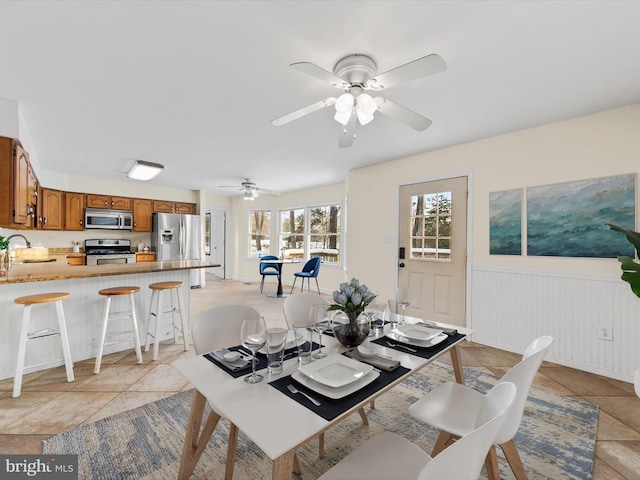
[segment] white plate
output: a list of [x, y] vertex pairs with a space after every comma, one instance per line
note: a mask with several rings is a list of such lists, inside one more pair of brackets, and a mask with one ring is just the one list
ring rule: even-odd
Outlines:
[[393, 340], [405, 343], [411, 345], [415, 346], [428, 348], [436, 345], [447, 339], [448, 337], [446, 334], [442, 333], [439, 334], [429, 340], [420, 340], [410, 339], [400, 334], [396, 333], [392, 330], [387, 333], [385, 336]]
[[333, 354], [324, 358], [305, 365], [300, 366], [298, 370], [306, 376], [317, 382], [332, 388], [339, 388], [354, 382], [362, 378], [374, 368], [372, 366], [338, 354]]
[[394, 331], [394, 333], [401, 335], [409, 339], [416, 340], [424, 341], [432, 339], [438, 335], [443, 333], [442, 330], [432, 328], [418, 325], [410, 324], [404, 324], [397, 327]]
[[363, 377], [358, 380], [340, 388], [332, 388], [315, 381], [306, 376], [297, 369], [291, 376], [296, 381], [314, 391], [330, 399], [339, 399], [351, 394], [365, 387], [379, 377], [380, 371], [372, 370]]

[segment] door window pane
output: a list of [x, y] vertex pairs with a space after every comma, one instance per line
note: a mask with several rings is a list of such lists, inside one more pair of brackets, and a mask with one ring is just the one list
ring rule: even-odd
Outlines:
[[440, 192], [435, 194], [415, 195], [411, 198], [411, 246], [410, 259], [428, 259], [450, 261], [451, 257], [451, 202], [452, 196], [451, 192]]
[[250, 235], [249, 243], [250, 247], [249, 255], [252, 257], [256, 257], [269, 254], [270, 250], [270, 216], [271, 212], [267, 210], [250, 210], [249, 214], [250, 228], [249, 227]]

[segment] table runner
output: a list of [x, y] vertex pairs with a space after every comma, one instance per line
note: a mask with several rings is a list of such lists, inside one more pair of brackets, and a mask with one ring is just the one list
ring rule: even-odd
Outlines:
[[[211, 362], [233, 377], [236, 378], [250, 374], [252, 372], [251, 361], [245, 369], [233, 370], [227, 367], [224, 363], [219, 360], [211, 353], [203, 354], [203, 357]], [[267, 368], [267, 363], [266, 354], [258, 352], [256, 356], [256, 372], [263, 369]], [[297, 356], [297, 347], [292, 347], [288, 349], [285, 349], [284, 360], [288, 360]], [[251, 352], [239, 345], [238, 346], [228, 347], [228, 350], [233, 351], [239, 351], [251, 355]], [[313, 350], [317, 349], [320, 345], [313, 341], [312, 346]]]
[[[346, 411], [369, 397], [390, 384], [410, 371], [410, 369], [401, 366], [390, 372], [384, 371], [380, 371], [380, 375], [371, 383], [359, 390], [343, 398], [334, 400], [326, 397], [303, 385], [297, 382], [289, 375], [270, 382], [269, 384], [298, 403], [308, 408], [325, 419], [331, 421]], [[287, 385], [293, 383], [299, 390], [309, 394], [321, 402], [321, 406], [315, 406], [304, 396], [300, 394], [293, 394], [288, 390]]]
[[[465, 334], [457, 333], [450, 336], [445, 340], [431, 347], [422, 347], [411, 344], [389, 339], [388, 337], [384, 336], [372, 341], [370, 342], [383, 346], [387, 348], [391, 348], [400, 352], [418, 356], [427, 359], [431, 358], [466, 336]], [[416, 352], [410, 352], [400, 347], [392, 347], [387, 344], [387, 340], [394, 344], [404, 345], [409, 348], [416, 350]]]

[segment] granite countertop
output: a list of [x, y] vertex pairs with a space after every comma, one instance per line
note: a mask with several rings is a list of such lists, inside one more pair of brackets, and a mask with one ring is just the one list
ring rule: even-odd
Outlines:
[[220, 265], [194, 260], [184, 261], [144, 262], [143, 263], [115, 264], [92, 266], [71, 266], [61, 262], [18, 264], [12, 266], [5, 276], [0, 276], [0, 284], [15, 283], [21, 283], [96, 277], [156, 272], [161, 271], [181, 270], [199, 268], [216, 267]]

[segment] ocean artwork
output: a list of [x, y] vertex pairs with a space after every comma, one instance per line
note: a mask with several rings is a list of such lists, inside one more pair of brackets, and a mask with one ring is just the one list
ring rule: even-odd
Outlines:
[[521, 255], [522, 251], [522, 189], [493, 192], [489, 193], [490, 211], [490, 254], [495, 255]]
[[527, 255], [534, 256], [591, 257], [612, 258], [622, 255], [634, 257], [634, 247], [620, 234], [609, 229], [604, 223], [610, 223], [629, 229], [635, 230], [635, 195], [636, 174], [628, 174], [580, 181], [527, 188]]

